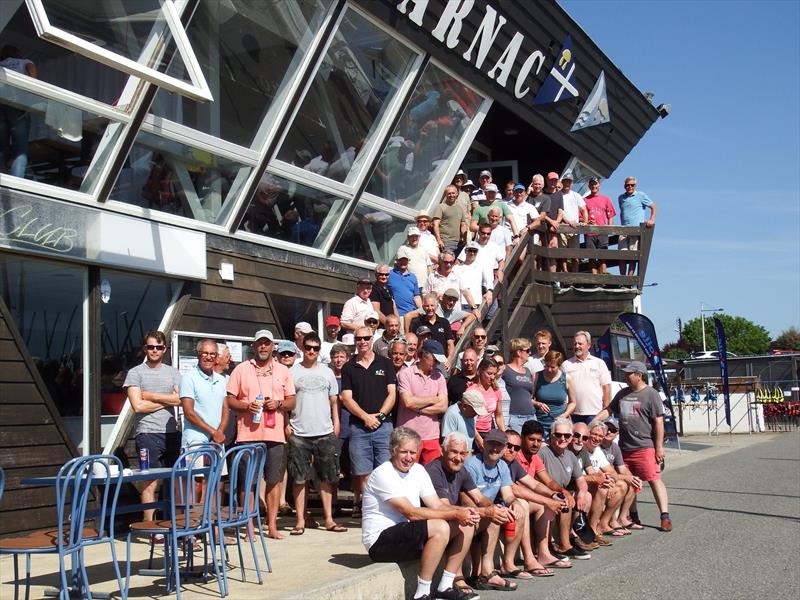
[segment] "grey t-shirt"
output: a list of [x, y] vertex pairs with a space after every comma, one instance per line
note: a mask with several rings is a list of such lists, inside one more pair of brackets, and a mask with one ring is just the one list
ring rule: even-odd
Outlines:
[[[148, 392], [169, 394], [175, 392], [179, 386], [181, 377], [180, 373], [176, 368], [162, 363], [157, 368], [149, 367], [145, 362], [129, 370], [122, 388], [137, 387], [144, 392]], [[178, 431], [177, 424], [173, 407], [166, 407], [150, 413], [136, 414], [135, 436], [141, 433], [174, 433]]]
[[608, 448], [603, 448], [603, 452], [604, 452], [609, 463], [616, 468], [620, 467], [624, 465], [624, 461], [622, 455], [621, 450], [616, 442], [612, 442]]
[[565, 488], [570, 484], [570, 482], [577, 479], [583, 475], [578, 459], [570, 450], [566, 449], [560, 456], [556, 456], [549, 447], [543, 445], [539, 450], [538, 455], [542, 460], [549, 475], [560, 485]]
[[321, 436], [333, 433], [333, 425], [329, 397], [338, 395], [338, 385], [333, 370], [327, 365], [318, 364], [312, 368], [305, 368], [301, 362], [296, 362], [289, 371], [294, 383], [296, 392], [296, 405], [292, 412], [290, 424], [294, 434], [303, 437]]
[[476, 489], [476, 485], [467, 469], [462, 467], [460, 471], [454, 473], [443, 468], [442, 461], [437, 459], [425, 466], [438, 496], [443, 499], [447, 499], [451, 505], [460, 505], [459, 496], [460, 491], [467, 492]]
[[653, 432], [653, 419], [664, 415], [663, 403], [658, 392], [648, 385], [638, 392], [634, 392], [628, 387], [624, 388], [617, 393], [610, 405], [610, 410], [618, 416], [620, 427], [620, 449], [627, 451], [654, 447]]

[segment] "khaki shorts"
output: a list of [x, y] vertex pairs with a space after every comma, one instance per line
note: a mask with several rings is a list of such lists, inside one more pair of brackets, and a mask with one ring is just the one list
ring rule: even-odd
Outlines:
[[639, 245], [639, 238], [630, 236], [619, 236], [618, 249], [621, 250], [638, 251]]

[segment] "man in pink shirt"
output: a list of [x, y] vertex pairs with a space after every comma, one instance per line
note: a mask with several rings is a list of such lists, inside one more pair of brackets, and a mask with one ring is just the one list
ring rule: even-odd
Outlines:
[[228, 405], [237, 412], [237, 443], [262, 443], [266, 446], [267, 456], [264, 475], [266, 486], [260, 493], [263, 502], [265, 495], [268, 514], [269, 538], [283, 539], [277, 528], [276, 518], [280, 500], [280, 483], [283, 478], [285, 466], [284, 454], [286, 445], [285, 428], [285, 414], [295, 407], [295, 388], [287, 367], [273, 359], [274, 335], [268, 330], [259, 330], [254, 336], [252, 344], [255, 357], [238, 365], [231, 374], [227, 385]]
[[[611, 201], [608, 197], [599, 193], [600, 185], [597, 179], [591, 178], [589, 182], [590, 194], [584, 198], [588, 215], [588, 224], [602, 226], [613, 225], [613, 220], [616, 213]], [[585, 233], [586, 249], [595, 249], [608, 250], [608, 234]], [[590, 265], [593, 274], [597, 274], [599, 261], [599, 272], [603, 274], [607, 273], [605, 260], [590, 259]]]
[[440, 432], [439, 418], [448, 409], [448, 397], [445, 377], [437, 367], [437, 363], [442, 364], [447, 360], [441, 343], [435, 340], [427, 340], [418, 351], [418, 361], [409, 367], [401, 370], [397, 375], [397, 383], [400, 401], [396, 425], [407, 427], [417, 432], [422, 440], [417, 460], [424, 465], [429, 463], [443, 455], [439, 444]]
[[581, 422], [588, 424], [602, 410], [608, 407], [611, 400], [610, 391], [611, 375], [604, 361], [590, 354], [591, 336], [588, 331], [578, 331], [574, 336], [573, 350], [574, 356], [563, 363], [561, 367], [563, 372], [571, 375], [572, 384], [575, 388], [576, 404], [575, 410], [571, 416], [574, 423]]

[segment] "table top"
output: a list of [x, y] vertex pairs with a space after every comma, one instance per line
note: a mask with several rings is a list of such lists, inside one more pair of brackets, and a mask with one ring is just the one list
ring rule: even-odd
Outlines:
[[[124, 469], [122, 475], [112, 475], [110, 479], [113, 483], [120, 477], [123, 483], [169, 479], [174, 469], [167, 467], [158, 467], [144, 471], [137, 469]], [[21, 480], [21, 485], [38, 486], [55, 486], [57, 481], [57, 476], [51, 476], [25, 478]], [[210, 467], [194, 468], [191, 472], [195, 475], [207, 475], [210, 470]], [[180, 476], [188, 474], [188, 470], [184, 469], [180, 469], [175, 472]], [[105, 477], [97, 478], [97, 483], [99, 484], [105, 481]]]

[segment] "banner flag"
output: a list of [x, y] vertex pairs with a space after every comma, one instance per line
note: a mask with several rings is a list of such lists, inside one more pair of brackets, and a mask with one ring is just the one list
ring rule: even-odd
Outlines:
[[644, 352], [646, 357], [653, 369], [661, 387], [666, 397], [665, 403], [672, 412], [672, 405], [669, 390], [656, 336], [655, 328], [651, 320], [644, 315], [637, 313], [622, 313], [618, 318], [631, 332]]
[[611, 348], [610, 329], [607, 329], [601, 336], [595, 339], [591, 352], [594, 356], [603, 360], [611, 373], [613, 370]]
[[582, 108], [571, 129], [571, 133], [582, 129], [610, 122], [610, 115], [606, 90], [606, 84], [604, 71], [601, 71], [599, 77]]
[[730, 429], [731, 426], [731, 415], [727, 358], [726, 341], [726, 337], [723, 325], [719, 318], [713, 317], [717, 338], [717, 346], [719, 357], [719, 361], [722, 383], [726, 423]]
[[533, 101], [533, 105], [548, 104], [579, 97], [575, 72], [576, 67], [572, 50], [572, 43], [571, 36], [567, 34], [556, 62], [542, 85]]

